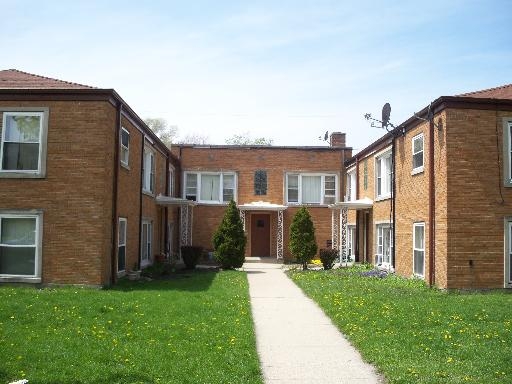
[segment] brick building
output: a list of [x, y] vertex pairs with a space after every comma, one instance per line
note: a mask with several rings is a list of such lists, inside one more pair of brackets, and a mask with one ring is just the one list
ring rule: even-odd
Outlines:
[[34, 75], [15, 70], [5, 70], [0, 72], [0, 281], [65, 284], [109, 285], [126, 272], [150, 264], [159, 254], [167, 254], [176, 250], [175, 235], [172, 230], [176, 225], [180, 199], [168, 207], [157, 204], [158, 195], [169, 196], [175, 175], [173, 171], [178, 165], [167, 148], [114, 90], [96, 88]]
[[195, 202], [192, 230], [194, 244], [202, 246], [209, 251], [212, 247], [212, 237], [222, 218], [225, 207], [231, 199], [235, 200], [241, 212], [248, 241], [246, 249], [246, 256], [267, 256], [279, 259], [290, 260], [291, 256], [288, 249], [289, 227], [298, 206], [307, 205], [316, 229], [316, 238], [319, 248], [331, 247], [331, 214], [328, 205], [339, 201], [344, 171], [344, 161], [351, 156], [351, 148], [345, 147], [345, 134], [333, 133], [330, 138], [330, 147], [234, 146], [203, 146], [183, 145], [173, 146], [173, 152], [180, 162], [182, 175], [182, 197]]
[[359, 261], [366, 261], [405, 276], [416, 276], [442, 288], [499, 288], [512, 286], [512, 130], [512, 85], [455, 96], [444, 96], [437, 99], [428, 107], [398, 126], [357, 154], [346, 162], [346, 200], [332, 206], [335, 227], [340, 226], [341, 250]]
[[314, 220], [318, 248], [333, 246], [341, 251], [341, 258], [370, 263], [405, 276], [415, 276], [442, 288], [499, 288], [512, 286], [512, 85], [455, 96], [443, 96], [389, 132], [354, 156], [345, 142], [345, 133], [332, 133], [329, 147], [237, 146], [208, 146], [178, 145], [169, 150], [113, 89], [101, 89], [11, 70], [0, 71], [0, 282], [109, 285], [129, 271], [150, 265], [155, 259], [179, 253], [179, 245], [194, 244], [212, 250], [211, 239], [231, 198], [238, 203], [248, 239], [246, 256], [265, 256], [286, 260], [292, 259], [288, 249], [289, 227], [298, 207], [306, 204]]

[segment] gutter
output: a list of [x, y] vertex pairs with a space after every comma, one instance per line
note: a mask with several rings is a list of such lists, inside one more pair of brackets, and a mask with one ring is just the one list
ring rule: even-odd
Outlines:
[[391, 159], [392, 163], [391, 165], [392, 169], [392, 184], [391, 199], [392, 221], [392, 241], [393, 245], [391, 258], [392, 262], [392, 267], [394, 271], [395, 265], [396, 241], [396, 212], [395, 208], [396, 190], [396, 167], [395, 154], [396, 150], [395, 145], [396, 138], [393, 134], [392, 139]]
[[144, 133], [142, 136], [141, 154], [140, 171], [141, 177], [140, 175], [139, 208], [139, 227], [138, 256], [137, 269], [140, 270], [141, 268], [141, 256], [142, 246], [141, 242], [142, 240], [142, 221], [143, 195], [144, 171], [143, 173], [144, 163], [144, 153], [145, 143], [146, 139]]
[[111, 284], [115, 284], [117, 280], [117, 264], [116, 260], [117, 256], [117, 244], [118, 222], [117, 197], [118, 195], [119, 156], [121, 125], [122, 103], [118, 102], [116, 109], [116, 128], [115, 130], [116, 134], [115, 138], [113, 176], [112, 208], [112, 223], [111, 227], [112, 229], [111, 234], [112, 238], [111, 255]]

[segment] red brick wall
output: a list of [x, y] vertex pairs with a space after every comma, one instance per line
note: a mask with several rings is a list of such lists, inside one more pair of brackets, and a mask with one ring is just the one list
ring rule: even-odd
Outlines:
[[42, 179], [0, 179], [0, 188], [1, 192], [0, 209], [40, 209], [44, 211], [43, 222], [42, 274], [42, 283], [105, 284], [109, 271], [109, 258], [111, 247], [111, 232], [113, 143], [115, 126], [115, 108], [105, 102], [42, 101], [26, 102], [9, 102], [1, 101], [0, 106], [5, 107], [49, 107], [47, 154], [47, 176]]

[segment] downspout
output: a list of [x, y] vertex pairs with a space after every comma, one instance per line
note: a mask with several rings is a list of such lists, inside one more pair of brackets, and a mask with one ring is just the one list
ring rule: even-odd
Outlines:
[[[355, 250], [354, 259], [355, 263], [360, 261], [359, 252], [360, 249], [359, 244], [359, 240], [360, 238], [359, 233], [359, 229], [360, 211], [356, 209], [356, 220], [355, 239], [352, 240], [355, 241]], [[355, 179], [356, 177], [355, 188], [355, 199], [358, 200], [359, 198], [359, 159], [356, 155], [356, 172]]]
[[117, 280], [117, 264], [116, 260], [117, 254], [118, 212], [117, 209], [118, 185], [119, 167], [119, 151], [120, 145], [121, 125], [122, 103], [119, 101], [116, 110], [116, 126], [115, 131], [116, 133], [115, 138], [113, 176], [112, 206], [112, 231], [111, 236], [112, 240], [111, 253], [111, 284], [115, 284]]
[[434, 271], [435, 265], [435, 197], [434, 152], [434, 122], [432, 117], [429, 124], [430, 131], [429, 134], [429, 276], [428, 278], [429, 286], [433, 286], [435, 282], [435, 273]]
[[[164, 213], [165, 217], [164, 220], [164, 250], [167, 252], [169, 257], [171, 253], [171, 249], [167, 249], [168, 243], [169, 245], [168, 220], [168, 208], [166, 204], [164, 208]], [[170, 195], [170, 178], [169, 171], [170, 161], [169, 157], [170, 153], [168, 152], [167, 151], [166, 162], [166, 178], [165, 195], [168, 196]]]
[[142, 243], [141, 245], [142, 237], [142, 218], [143, 196], [143, 190], [144, 174], [143, 170], [144, 166], [144, 156], [145, 140], [145, 136], [143, 132], [141, 151], [141, 161], [140, 165], [141, 175], [140, 182], [141, 180], [140, 187], [139, 210], [139, 237], [138, 258], [138, 262], [137, 269], [141, 269], [141, 259]]
[[396, 180], [396, 173], [395, 150], [396, 152], [395, 145], [395, 139], [396, 141], [395, 135], [392, 135], [392, 151], [391, 155], [392, 167], [392, 194], [391, 198], [392, 220], [392, 242], [393, 246], [392, 251], [392, 267], [394, 271], [395, 265], [396, 241], [396, 216], [395, 212]]

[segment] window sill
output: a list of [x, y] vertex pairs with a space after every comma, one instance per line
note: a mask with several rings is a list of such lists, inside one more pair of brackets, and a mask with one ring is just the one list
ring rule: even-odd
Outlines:
[[120, 162], [121, 168], [123, 168], [129, 171], [131, 170], [128, 164], [127, 164]]
[[383, 201], [387, 200], [391, 198], [391, 194], [387, 194], [389, 195], [380, 196], [375, 199], [375, 202]]
[[41, 172], [12, 172], [0, 171], [0, 178], [15, 178], [20, 179], [24, 178], [28, 179], [32, 179], [41, 178], [39, 179], [45, 178], [45, 174]]
[[12, 276], [0, 275], [0, 282], [9, 283], [30, 283], [34, 284], [41, 283], [42, 280], [41, 277], [37, 277], [17, 276]]
[[144, 190], [143, 189], [142, 193], [147, 196], [152, 197], [153, 197], [154, 199], [155, 195], [153, 192]]
[[412, 170], [411, 175], [415, 175], [420, 174], [424, 172], [424, 166], [419, 167]]
[[[215, 202], [201, 201], [197, 201], [198, 206], [199, 205], [212, 206], [226, 206], [230, 203], [226, 202]], [[236, 204], [236, 201], [235, 202]]]

